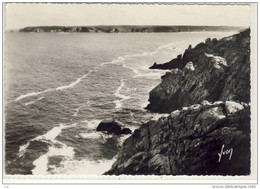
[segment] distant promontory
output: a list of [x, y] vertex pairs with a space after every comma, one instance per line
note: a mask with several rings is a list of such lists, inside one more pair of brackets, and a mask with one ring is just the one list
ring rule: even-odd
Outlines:
[[184, 32], [215, 31], [230, 31], [244, 29], [240, 27], [226, 26], [147, 26], [125, 25], [119, 25], [117, 26], [40, 26], [26, 27], [19, 30], [21, 32], [62, 32], [73, 33], [77, 32], [96, 33], [125, 33], [140, 32], [144, 33], [161, 32]]

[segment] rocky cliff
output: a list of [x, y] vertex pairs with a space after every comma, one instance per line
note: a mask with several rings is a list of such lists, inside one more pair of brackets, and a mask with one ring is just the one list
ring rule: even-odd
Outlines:
[[154, 68], [172, 69], [171, 72], [167, 72], [166, 75], [162, 76], [162, 82], [150, 92], [148, 109], [155, 112], [170, 112], [177, 109], [207, 100], [211, 102], [221, 100], [225, 101], [230, 100], [241, 102], [250, 102], [250, 30], [248, 29], [238, 34], [220, 40], [212, 39], [207, 39], [205, 43], [200, 43], [194, 48], [189, 47], [180, 58], [179, 56], [166, 64], [162, 65], [153, 65]]
[[70, 32], [68, 33], [75, 32], [97, 33], [125, 33], [140, 32], [144, 33], [159, 32], [181, 32], [202, 31], [230, 31], [237, 30], [241, 29], [241, 27], [221, 26], [149, 26], [127, 25], [120, 25], [108, 26], [105, 25], [101, 26], [40, 26], [26, 27], [19, 30], [21, 32]]
[[212, 104], [204, 100], [201, 104], [196, 104], [189, 107], [174, 111], [167, 117], [163, 117], [156, 121], [151, 121], [143, 125], [138, 129], [134, 131], [133, 135], [125, 141], [116, 161], [113, 165], [112, 169], [105, 174], [119, 175], [120, 174], [129, 174], [136, 175], [140, 174], [171, 175], [246, 175], [250, 173], [250, 107], [246, 104], [241, 105], [232, 101], [223, 102], [219, 101]]
[[162, 117], [156, 121], [151, 121], [140, 126], [124, 143], [116, 161], [111, 168], [106, 174], [114, 175], [125, 174], [138, 175], [142, 174], [149, 175], [153, 174], [158, 175], [246, 175], [250, 174], [250, 159], [251, 157], [250, 146], [250, 30], [249, 29], [237, 34], [220, 40], [212, 39], [207, 39], [205, 43], [200, 43], [194, 48], [189, 47], [182, 56], [174, 60], [174, 69], [164, 75], [160, 84], [150, 92], [150, 102], [148, 109], [158, 112], [164, 112], [171, 113], [166, 117]]

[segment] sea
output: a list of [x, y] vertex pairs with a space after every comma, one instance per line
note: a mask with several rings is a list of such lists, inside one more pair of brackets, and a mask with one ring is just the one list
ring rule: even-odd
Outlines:
[[153, 70], [147, 69], [155, 63], [164, 63], [182, 54], [189, 45], [193, 47], [200, 42], [204, 42], [206, 38], [221, 38], [238, 32], [190, 32], [168, 33], [34, 33], [5, 32], [4, 51], [4, 161], [6, 175], [100, 175], [109, 170], [114, 162], [122, 144], [130, 135], [114, 135], [96, 131], [97, 126], [102, 120], [113, 119], [133, 131], [149, 120], [158, 118], [161, 114], [149, 112], [144, 108], [148, 105], [149, 92], [161, 82], [161, 76], [167, 71], [163, 70]]

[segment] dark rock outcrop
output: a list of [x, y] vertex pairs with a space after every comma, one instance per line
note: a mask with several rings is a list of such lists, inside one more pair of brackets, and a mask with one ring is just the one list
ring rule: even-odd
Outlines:
[[201, 104], [196, 104], [173, 112], [167, 117], [162, 117], [157, 121], [151, 121], [143, 125], [138, 129], [125, 141], [116, 161], [111, 168], [106, 174], [115, 175], [124, 174], [141, 175], [139, 174], [174, 175], [245, 175], [250, 174], [250, 106], [244, 103], [240, 104], [232, 101], [223, 102], [219, 101], [212, 104], [204, 100]]
[[123, 134], [130, 134], [132, 133], [130, 129], [128, 128], [122, 128], [122, 125], [117, 122], [113, 120], [104, 120], [106, 121], [102, 121], [98, 126], [96, 130], [99, 131], [104, 131], [110, 134], [114, 134], [118, 135]]
[[250, 29], [247, 30], [235, 35], [218, 40], [214, 39], [207, 39], [205, 43], [200, 43], [194, 48], [189, 47], [184, 53], [182, 57], [179, 56], [168, 63], [164, 65], [155, 65], [152, 67], [161, 67], [169, 69], [172, 69], [171, 72], [167, 72], [166, 75], [162, 76], [162, 82], [150, 92], [148, 109], [155, 112], [169, 113], [170, 112], [177, 109], [207, 100], [212, 102], [220, 100], [223, 101], [230, 100], [240, 102], [250, 102]]
[[162, 64], [160, 64], [154, 63], [153, 66], [149, 67], [149, 69], [161, 69], [165, 70], [170, 69], [176, 69], [174, 68], [182, 69], [183, 67], [183, 62], [182, 55], [178, 55], [177, 58], [174, 59], [166, 63]]

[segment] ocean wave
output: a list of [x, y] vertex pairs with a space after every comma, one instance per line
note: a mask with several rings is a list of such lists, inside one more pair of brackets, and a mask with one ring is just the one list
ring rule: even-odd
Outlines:
[[76, 124], [68, 125], [59, 124], [61, 125], [57, 127], [55, 127], [46, 133], [46, 134], [36, 137], [34, 140], [46, 141], [52, 146], [49, 146], [48, 152], [45, 154], [41, 156], [33, 162], [33, 165], [35, 165], [35, 167], [32, 171], [33, 175], [44, 175], [49, 174], [48, 171], [48, 167], [49, 157], [54, 156], [62, 156], [64, 160], [65, 159], [73, 159], [74, 155], [74, 148], [72, 147], [70, 147], [63, 143], [56, 140], [55, 139], [61, 132], [64, 128], [76, 127]]
[[101, 175], [105, 172], [109, 170], [112, 166], [116, 159], [114, 158], [110, 160], [103, 159], [103, 160], [96, 161], [90, 160], [83, 159], [85, 160], [76, 160], [70, 159], [62, 162], [61, 165], [61, 166], [55, 168], [52, 172], [53, 174], [66, 175], [83, 175], [94, 176]]
[[93, 131], [91, 132], [80, 133], [79, 135], [81, 138], [88, 139], [97, 140], [103, 143], [105, 143], [107, 139], [111, 137], [113, 135], [106, 134], [101, 132]]
[[117, 89], [114, 94], [114, 96], [115, 96], [122, 99], [118, 100], [115, 100], [114, 102], [116, 106], [115, 109], [118, 109], [122, 107], [122, 103], [123, 101], [131, 98], [130, 96], [127, 96], [120, 93], [120, 92], [124, 86], [125, 84], [124, 80], [122, 78], [121, 83], [121, 84]]
[[60, 147], [52, 147], [54, 146], [49, 147], [48, 152], [45, 154], [41, 156], [33, 162], [33, 165], [35, 165], [35, 167], [32, 171], [32, 174], [35, 175], [45, 175], [49, 174], [48, 169], [48, 167], [49, 157], [54, 156], [62, 156], [63, 160], [64, 161], [68, 160], [73, 159], [75, 153], [73, 147], [69, 147], [66, 145], [60, 142], [55, 141], [57, 142], [54, 143], [59, 144], [60, 144]]
[[25, 144], [21, 146], [20, 146], [18, 154], [17, 153], [18, 157], [19, 157], [23, 156], [26, 152], [26, 149], [29, 147], [30, 143], [30, 142], [35, 141], [42, 141], [50, 144], [57, 136], [61, 133], [62, 129], [72, 127], [73, 127], [77, 124], [73, 124], [68, 126], [61, 124], [59, 124], [61, 125], [53, 128], [45, 134], [43, 135], [38, 136], [35, 138], [30, 140]]

